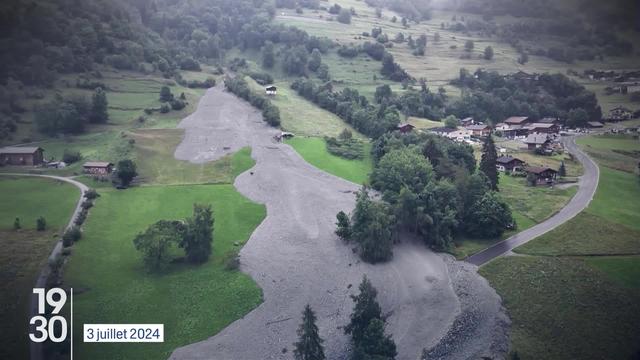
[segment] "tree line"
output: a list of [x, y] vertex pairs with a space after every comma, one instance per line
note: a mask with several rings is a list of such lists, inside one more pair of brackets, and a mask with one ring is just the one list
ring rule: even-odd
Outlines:
[[562, 74], [535, 74], [520, 76], [518, 73], [504, 76], [492, 71], [485, 71], [480, 69], [472, 73], [463, 68], [460, 72], [458, 78], [451, 81], [452, 84], [463, 88], [464, 92], [462, 98], [452, 103], [448, 108], [447, 113], [455, 115], [459, 118], [472, 117], [479, 121], [483, 121], [494, 124], [510, 116], [527, 116], [533, 119], [540, 119], [544, 117], [551, 117], [558, 118], [568, 127], [584, 127], [588, 121], [601, 121], [602, 113], [595, 94], [573, 80]]
[[393, 106], [389, 107], [370, 103], [368, 99], [364, 96], [360, 95], [358, 91], [350, 88], [346, 88], [338, 92], [333, 91], [330, 83], [320, 85], [309, 79], [300, 78], [296, 80], [291, 84], [291, 88], [296, 91], [300, 95], [321, 107], [337, 115], [356, 129], [362, 133], [374, 138], [380, 136], [389, 130], [394, 129], [400, 121], [399, 113]]
[[253, 106], [262, 110], [263, 120], [267, 122], [270, 126], [276, 127], [280, 126], [280, 113], [278, 108], [270, 102], [271, 101], [262, 95], [256, 93], [250, 89], [248, 84], [240, 75], [233, 78], [227, 76], [223, 82], [228, 90], [247, 101]]

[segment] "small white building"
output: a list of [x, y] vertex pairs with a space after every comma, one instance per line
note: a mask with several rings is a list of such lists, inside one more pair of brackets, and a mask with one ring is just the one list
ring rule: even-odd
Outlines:
[[276, 86], [270, 85], [272, 86], [267, 86], [265, 89], [265, 93], [268, 95], [275, 95], [277, 94], [277, 90]]

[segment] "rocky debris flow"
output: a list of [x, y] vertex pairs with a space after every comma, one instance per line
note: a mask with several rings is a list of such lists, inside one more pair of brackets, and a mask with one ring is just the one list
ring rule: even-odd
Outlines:
[[499, 299], [499, 295], [489, 286], [488, 282], [477, 273], [477, 267], [470, 264], [462, 264], [448, 255], [443, 255], [448, 266], [452, 284], [460, 302], [460, 312], [444, 337], [433, 347], [424, 351], [423, 360], [450, 359], [500, 359], [505, 357], [508, 351], [508, 333], [510, 321]]
[[[350, 212], [354, 208], [357, 185], [323, 172], [304, 161], [291, 146], [274, 141], [274, 135], [280, 131], [267, 126], [256, 109], [219, 87], [208, 90], [201, 100], [195, 113], [184, 119], [178, 127], [185, 129], [185, 137], [174, 153], [176, 158], [196, 162], [211, 161], [249, 145], [257, 165], [236, 178], [234, 185], [244, 196], [267, 206], [267, 216], [256, 229], [240, 252], [240, 269], [251, 276], [263, 290], [264, 303], [211, 338], [176, 349], [170, 359], [290, 359], [303, 308], [308, 302], [315, 312], [328, 359], [347, 359], [349, 355], [349, 337], [342, 331], [354, 306], [350, 296], [358, 292], [358, 285], [366, 273], [378, 291], [378, 299], [388, 319], [387, 329], [397, 343], [399, 360], [415, 360], [420, 358], [425, 347], [433, 347], [443, 338], [465, 305], [459, 294], [457, 271], [468, 265], [453, 261], [429, 250], [418, 242], [407, 239], [395, 247], [393, 260], [385, 264], [371, 265], [361, 262], [350, 247], [335, 236], [335, 214], [340, 211]], [[483, 279], [473, 271], [471, 275], [460, 276], [469, 283], [459, 286], [474, 289], [474, 300], [487, 303], [478, 310], [483, 318], [491, 319], [502, 316], [499, 298]], [[492, 343], [488, 334], [479, 340], [478, 347], [490, 348]]]

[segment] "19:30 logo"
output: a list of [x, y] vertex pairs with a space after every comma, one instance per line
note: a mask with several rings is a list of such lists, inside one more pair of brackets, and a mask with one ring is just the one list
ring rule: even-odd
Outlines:
[[[35, 326], [34, 332], [28, 333], [31, 341], [39, 343], [43, 342], [49, 339], [54, 342], [59, 343], [66, 340], [68, 328], [66, 319], [62, 316], [58, 315], [63, 308], [67, 300], [67, 294], [63, 289], [57, 288], [53, 288], [47, 291], [43, 288], [34, 288], [32, 292], [38, 296], [38, 315], [30, 318], [30, 324]], [[53, 307], [50, 318], [45, 317], [46, 311], [46, 305]], [[56, 334], [56, 330], [59, 330], [60, 334]]]

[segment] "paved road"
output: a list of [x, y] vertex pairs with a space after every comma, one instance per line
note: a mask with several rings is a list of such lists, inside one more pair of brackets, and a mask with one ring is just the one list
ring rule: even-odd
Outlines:
[[478, 266], [482, 265], [509, 252], [517, 247], [522, 245], [550, 231], [574, 217], [588, 206], [594, 195], [599, 181], [599, 169], [595, 162], [578, 147], [575, 142], [575, 136], [563, 137], [562, 141], [568, 151], [574, 155], [582, 164], [584, 168], [584, 173], [580, 178], [578, 191], [565, 207], [553, 216], [539, 224], [534, 226], [465, 259], [466, 261]]
[[[77, 187], [80, 191], [80, 196], [75, 209], [67, 225], [66, 230], [74, 225], [75, 220], [80, 212], [85, 192], [90, 189], [84, 184], [71, 178], [49, 175], [21, 173], [0, 173], [0, 175], [9, 176], [26, 176], [47, 178], [67, 182]], [[34, 288], [45, 288], [47, 279], [51, 272], [49, 264], [49, 260], [46, 265], [42, 268], [34, 286]], [[44, 357], [42, 343], [30, 342], [30, 360], [42, 360]], [[32, 294], [30, 301], [29, 319], [38, 314], [38, 298]], [[61, 254], [63, 247], [61, 239], [56, 244], [49, 257], [50, 260], [58, 258]]]
[[174, 153], [176, 158], [197, 163], [211, 161], [249, 145], [257, 165], [236, 178], [234, 185], [245, 196], [267, 206], [267, 215], [240, 252], [241, 270], [249, 274], [263, 290], [264, 301], [259, 307], [208, 339], [176, 349], [171, 356], [171, 360], [218, 359], [291, 359], [292, 346], [304, 306], [309, 302], [317, 315], [317, 324], [324, 339], [327, 359], [335, 360], [348, 358], [349, 339], [341, 328], [347, 324], [353, 305], [349, 295], [357, 293], [357, 286], [365, 273], [379, 291], [378, 298], [385, 314], [389, 315], [387, 329], [398, 345], [398, 360], [419, 360], [423, 349], [432, 347], [447, 333], [456, 318], [468, 311], [470, 304], [480, 315], [477, 327], [469, 328], [469, 337], [475, 340], [456, 347], [456, 354], [445, 358], [479, 358], [485, 355], [497, 358], [505, 355], [507, 346], [506, 319], [499, 297], [486, 281], [478, 275], [471, 264], [453, 261], [450, 256], [433, 253], [422, 244], [405, 239], [395, 247], [393, 261], [375, 265], [362, 263], [346, 244], [335, 235], [335, 214], [341, 210], [349, 212], [355, 207], [355, 193], [360, 186], [324, 172], [310, 165], [289, 145], [275, 142], [272, 137], [280, 131], [267, 127], [258, 111], [218, 86], [206, 92], [194, 113], [180, 123], [179, 127], [185, 129], [185, 137]]

